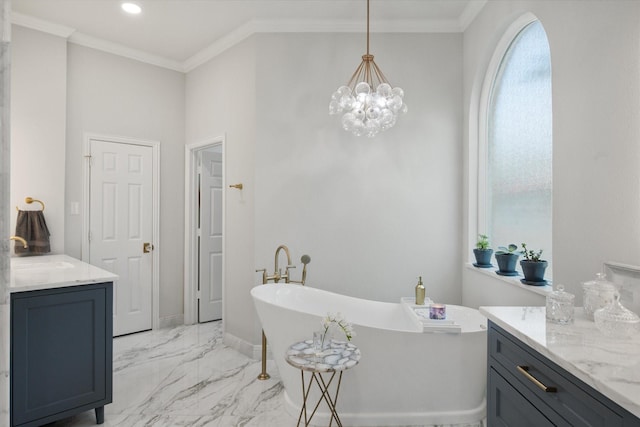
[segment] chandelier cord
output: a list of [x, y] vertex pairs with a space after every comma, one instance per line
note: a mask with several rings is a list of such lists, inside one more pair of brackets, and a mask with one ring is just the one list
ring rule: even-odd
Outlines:
[[369, 11], [369, 6], [370, 0], [367, 0], [367, 49], [366, 53], [368, 57], [370, 53], [369, 54], [370, 35], [369, 24], [370, 26], [369, 19], [370, 14]]

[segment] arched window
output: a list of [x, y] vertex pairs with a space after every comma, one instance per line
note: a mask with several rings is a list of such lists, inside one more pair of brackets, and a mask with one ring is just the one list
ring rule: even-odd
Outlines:
[[[485, 224], [479, 224], [491, 238], [494, 246], [505, 246], [512, 242], [519, 245], [524, 241], [530, 249], [544, 249], [543, 257], [551, 262], [552, 248], [552, 116], [551, 61], [549, 45], [544, 29], [538, 20], [534, 20], [523, 27], [512, 40], [501, 59], [486, 99], [485, 166], [479, 170], [487, 175], [481, 179], [486, 188], [482, 192], [485, 200], [480, 205], [486, 211], [478, 216], [485, 219]], [[551, 278], [551, 265], [547, 272], [547, 277]]]

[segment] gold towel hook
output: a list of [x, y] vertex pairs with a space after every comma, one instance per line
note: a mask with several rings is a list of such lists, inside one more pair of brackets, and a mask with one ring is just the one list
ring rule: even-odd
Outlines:
[[[45, 203], [37, 199], [33, 199], [32, 197], [26, 197], [25, 199], [25, 203], [30, 204], [34, 202], [39, 203], [42, 207], [42, 209], [40, 210], [44, 211], [45, 207]], [[16, 205], [16, 210], [19, 211], [19, 209]]]

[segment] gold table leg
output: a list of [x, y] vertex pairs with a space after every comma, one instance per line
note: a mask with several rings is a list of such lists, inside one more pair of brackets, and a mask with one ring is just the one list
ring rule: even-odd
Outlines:
[[[331, 415], [329, 427], [331, 427], [334, 420], [336, 421], [338, 427], [342, 427], [342, 424], [337, 412], [336, 406], [342, 378], [342, 371], [339, 372], [338, 381], [335, 394], [332, 399], [329, 389], [337, 372], [333, 372], [327, 383], [320, 373], [312, 372], [308, 384], [305, 389], [304, 371], [301, 369], [301, 377], [303, 397], [303, 403], [298, 420], [297, 425], [298, 427], [302, 419], [302, 415], [304, 414], [305, 422], [305, 427], [309, 426], [312, 419], [323, 400], [324, 400], [329, 408]], [[321, 395], [310, 416], [307, 418], [307, 401], [310, 391], [314, 379], [320, 391]]]
[[332, 400], [329, 390], [329, 388], [337, 372], [333, 372], [328, 382], [325, 383], [324, 379], [320, 373], [316, 375], [314, 372], [313, 376], [322, 392], [321, 401], [323, 397], [331, 412], [331, 415], [329, 427], [331, 427], [334, 418], [338, 426], [338, 427], [342, 427], [341, 421], [339, 418], [336, 407], [341, 381], [343, 371], [339, 371], [338, 382], [334, 398]]
[[317, 404], [312, 414], [308, 419], [307, 414], [306, 405], [308, 396], [311, 389], [312, 378], [309, 379], [309, 383], [305, 390], [304, 372], [305, 371], [301, 370], [301, 378], [303, 398], [303, 402], [297, 424], [299, 427], [303, 412], [305, 419], [305, 426], [308, 426], [314, 413], [317, 408]]

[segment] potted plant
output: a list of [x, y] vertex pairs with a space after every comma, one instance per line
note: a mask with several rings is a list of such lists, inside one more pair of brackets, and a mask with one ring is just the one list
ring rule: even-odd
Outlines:
[[537, 286], [541, 286], [547, 283], [544, 279], [544, 275], [548, 264], [546, 260], [540, 260], [543, 251], [542, 249], [535, 251], [527, 248], [525, 243], [522, 243], [522, 252], [524, 259], [520, 261], [524, 277], [521, 281], [524, 284]]
[[509, 244], [507, 248], [502, 246], [498, 247], [499, 250], [495, 253], [495, 257], [498, 264], [498, 271], [495, 272], [499, 275], [508, 276], [514, 276], [518, 275], [517, 271], [515, 270], [520, 252], [516, 249], [518, 249], [517, 245], [513, 244]]
[[476, 262], [474, 266], [478, 268], [487, 268], [492, 267], [491, 260], [493, 249], [489, 248], [489, 243], [488, 236], [483, 234], [479, 234], [475, 249], [473, 251], [475, 256]]

